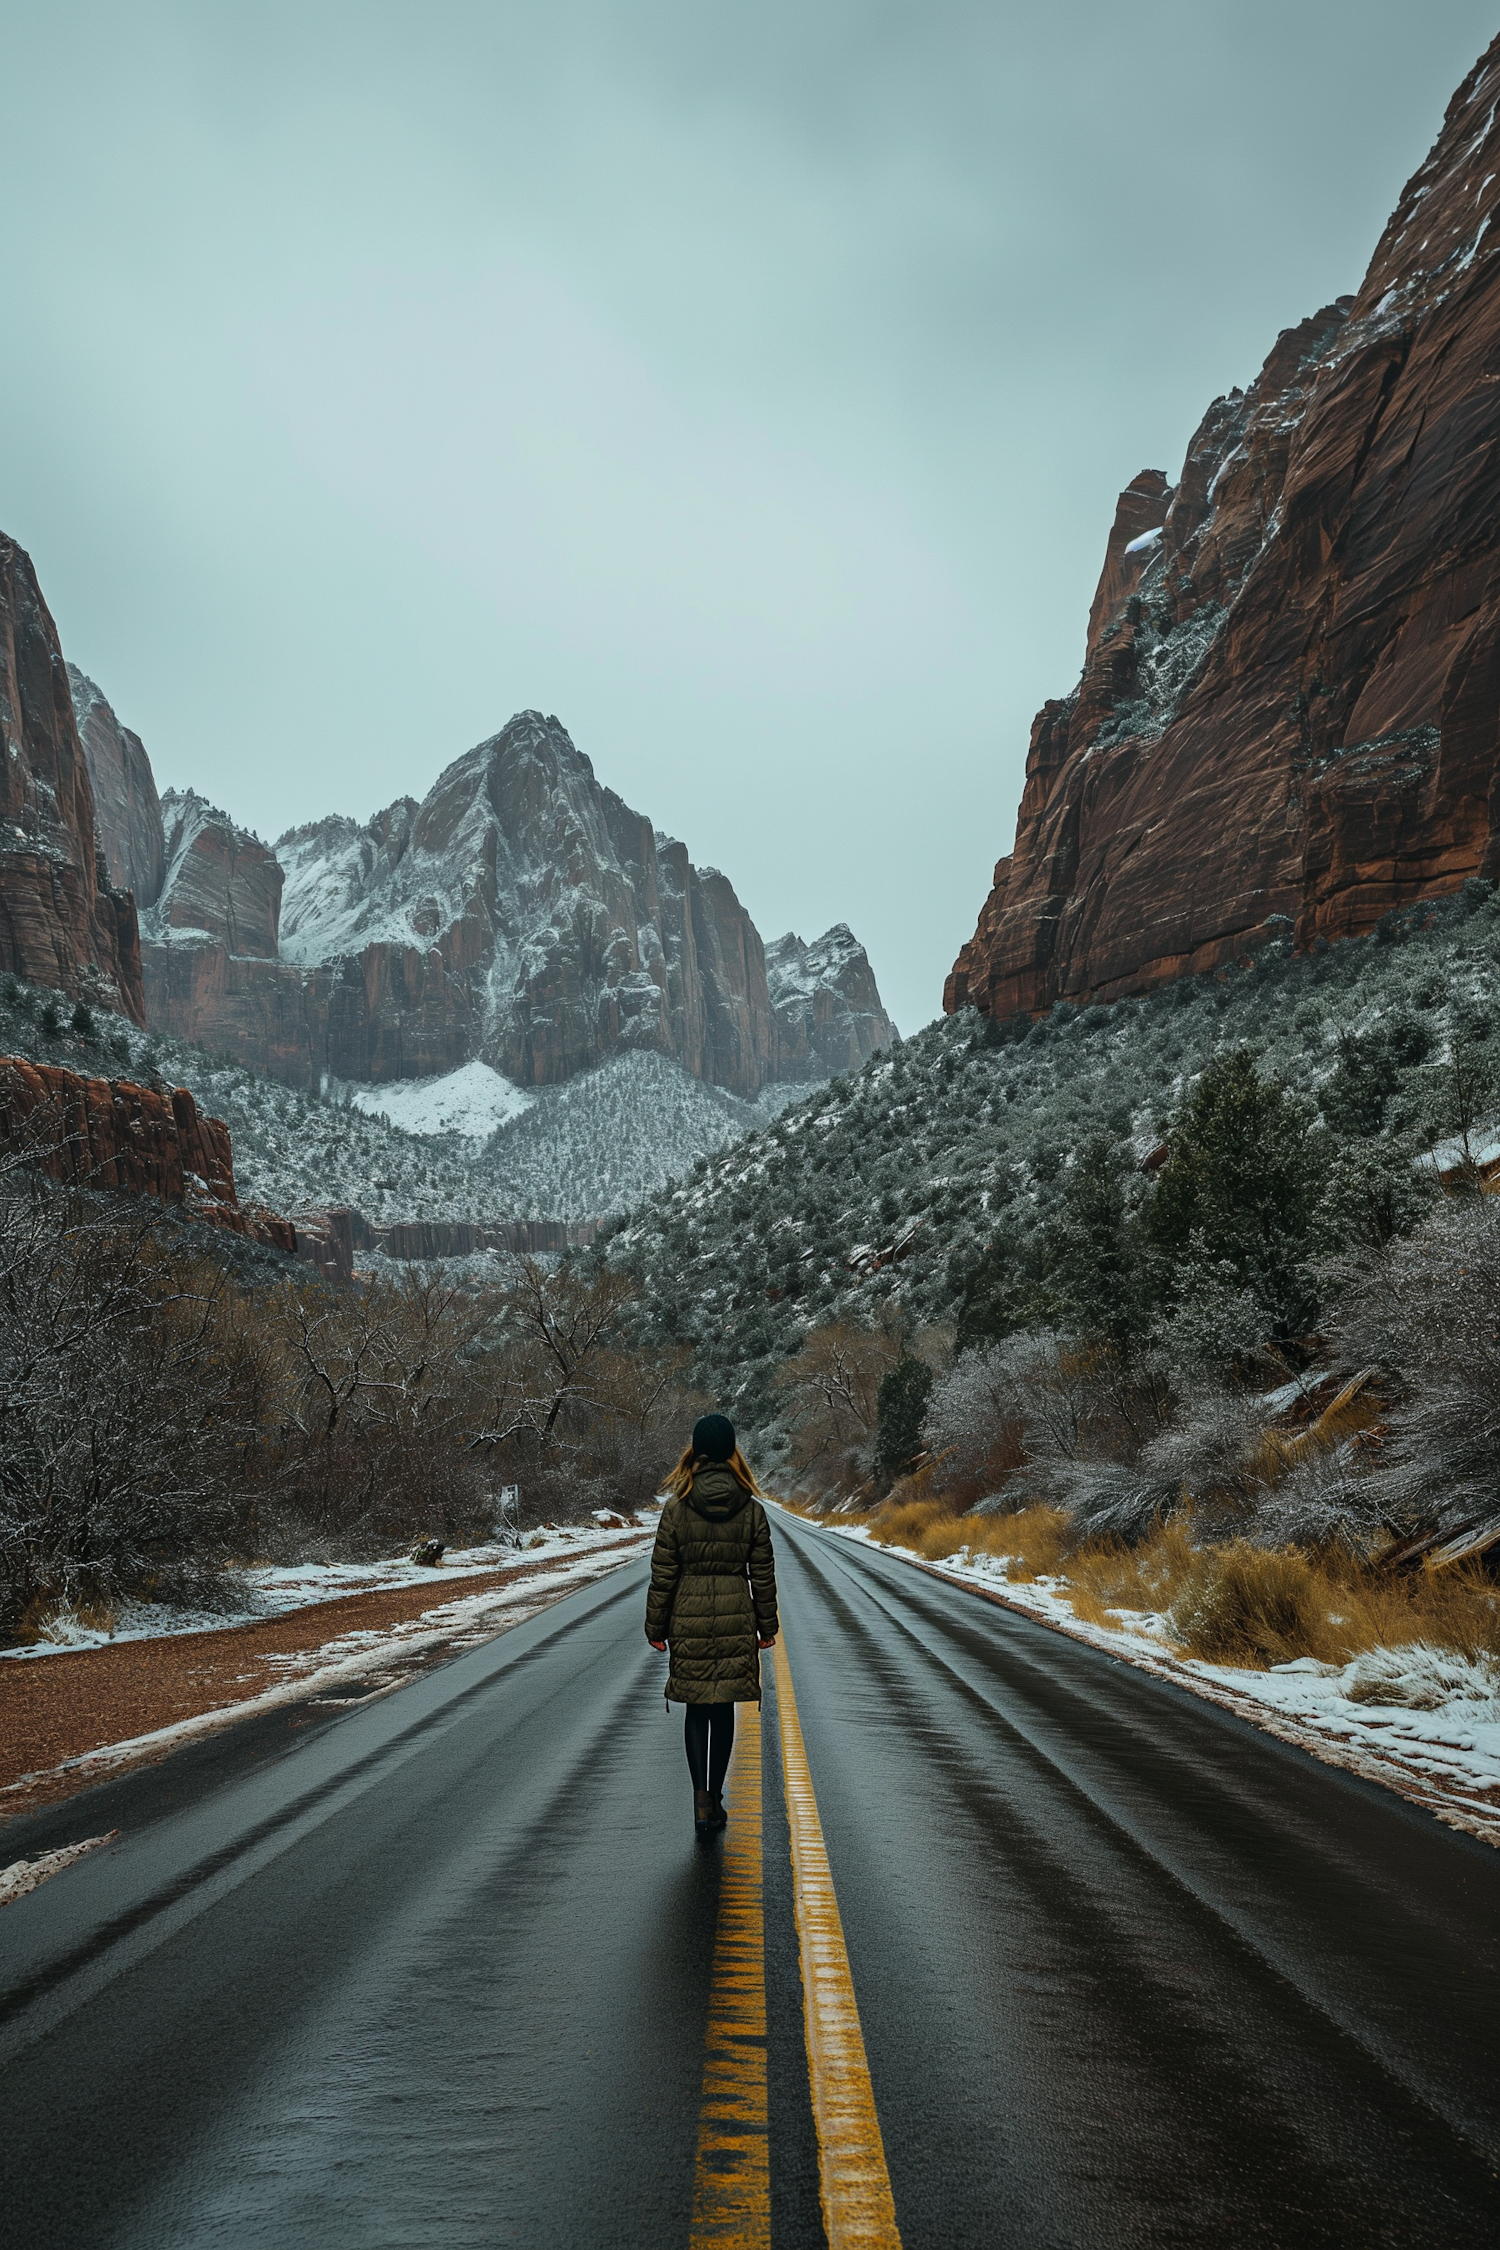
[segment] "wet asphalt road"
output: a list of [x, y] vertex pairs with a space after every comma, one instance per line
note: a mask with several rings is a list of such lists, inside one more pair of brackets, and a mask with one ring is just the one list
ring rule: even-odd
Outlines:
[[[775, 1519], [787, 1647], [850, 1959], [901, 2234], [907, 2250], [1160, 2245], [1492, 2245], [1500, 2240], [1500, 1854], [1134, 1670], [888, 1558]], [[393, 1695], [175, 1792], [147, 1774], [47, 1815], [48, 1833], [2, 1832], [4, 1860], [119, 1822], [120, 1840], [0, 1914], [0, 2242], [167, 2246], [687, 2246], [719, 1878], [719, 1849], [694, 1843], [680, 1729], [640, 1630], [645, 1568], [638, 1564]], [[773, 1696], [765, 1726], [765, 1919], [772, 2243], [780, 2250], [823, 2242]]]

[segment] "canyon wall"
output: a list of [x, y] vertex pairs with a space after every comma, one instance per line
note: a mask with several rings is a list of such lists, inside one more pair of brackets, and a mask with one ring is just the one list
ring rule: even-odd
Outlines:
[[113, 886], [97, 842], [92, 792], [58, 637], [29, 558], [14, 541], [0, 533], [0, 967], [30, 982], [52, 987], [145, 1021], [135, 905], [127, 891]]
[[885, 1012], [867, 954], [846, 924], [838, 924], [809, 946], [791, 932], [766, 949], [767, 980], [775, 1025], [774, 1077], [782, 1081], [818, 1080], [853, 1070], [877, 1048], [887, 1045], [897, 1034]]
[[139, 913], [153, 904], [163, 887], [165, 859], [162, 812], [150, 761], [140, 737], [122, 725], [100, 688], [70, 662], [65, 669], [93, 797], [96, 837], [112, 885], [132, 893]]
[[1003, 1016], [1145, 989], [1184, 972], [1211, 969], [1276, 936], [1305, 945], [1367, 931], [1387, 913], [1500, 871], [1500, 230], [1500, 39], [1455, 94], [1433, 152], [1405, 189], [1359, 290], [1281, 334], [1251, 388], [1214, 401], [1194, 437], [1176, 485], [1148, 470], [1122, 494], [1089, 624], [1082, 679], [1069, 697], [1045, 704], [1033, 727], [1015, 844], [947, 983], [944, 1005]]
[[229, 1132], [222, 1121], [202, 1115], [190, 1092], [89, 1077], [15, 1057], [0, 1057], [0, 1151], [23, 1158], [59, 1181], [141, 1195], [182, 1207], [194, 1218], [293, 1253], [298, 1245], [291, 1222], [237, 1200]]

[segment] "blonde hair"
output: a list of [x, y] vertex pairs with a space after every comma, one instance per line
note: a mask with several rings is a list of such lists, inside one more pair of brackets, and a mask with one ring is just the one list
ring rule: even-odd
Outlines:
[[690, 1492], [695, 1474], [700, 1469], [712, 1466], [726, 1467], [747, 1492], [756, 1497], [763, 1497], [753, 1472], [737, 1447], [726, 1462], [712, 1462], [707, 1455], [698, 1454], [690, 1442], [665, 1481], [662, 1489], [673, 1497], [685, 1499]]

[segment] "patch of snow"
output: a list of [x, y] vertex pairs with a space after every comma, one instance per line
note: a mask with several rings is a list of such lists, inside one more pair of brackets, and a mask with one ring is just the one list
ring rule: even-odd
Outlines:
[[1156, 546], [1160, 541], [1163, 535], [1164, 526], [1158, 526], [1140, 535], [1125, 546], [1123, 553], [1127, 556], [1145, 553]]
[[345, 1089], [351, 1105], [417, 1137], [453, 1134], [482, 1143], [532, 1105], [535, 1097], [477, 1058], [440, 1077], [351, 1086]]
[[1489, 1658], [1469, 1658], [1455, 1651], [1417, 1642], [1366, 1651], [1352, 1660], [1342, 1671], [1342, 1692], [1348, 1700], [1364, 1705], [1395, 1706], [1414, 1711], [1437, 1711], [1458, 1703], [1471, 1706], [1470, 1716], [1500, 1720], [1500, 1667]]
[[[411, 1660], [452, 1647], [476, 1646], [531, 1618], [560, 1598], [634, 1560], [645, 1549], [649, 1529], [625, 1547], [619, 1532], [552, 1527], [524, 1543], [528, 1562], [557, 1555], [557, 1567], [443, 1603], [382, 1633], [356, 1631], [334, 1637], [318, 1648], [272, 1661], [282, 1675], [261, 1694], [204, 1711], [148, 1733], [79, 1754], [42, 1775], [34, 1772], [8, 1784], [0, 1796], [19, 1795], [44, 1778], [75, 1772], [90, 1780], [280, 1706], [310, 1702], [356, 1683], [370, 1682], [370, 1696], [391, 1691], [410, 1677]], [[385, 1666], [404, 1667], [387, 1679], [370, 1679]], [[110, 1838], [101, 1837], [67, 1851], [72, 1856]], [[505, 1559], [513, 1563], [519, 1558], [509, 1549]], [[614, 1552], [597, 1552], [608, 1541]], [[341, 1705], [352, 1699], [337, 1693]]]
[[32, 1860], [20, 1860], [0, 1869], [0, 1908], [36, 1889], [39, 1885], [97, 1848], [114, 1840], [120, 1831], [116, 1829], [39, 1856]]
[[1415, 1160], [1417, 1166], [1441, 1175], [1458, 1170], [1469, 1163], [1479, 1170], [1500, 1161], [1500, 1122], [1492, 1119], [1479, 1124], [1467, 1137], [1467, 1148], [1464, 1136], [1456, 1136], [1439, 1142]]

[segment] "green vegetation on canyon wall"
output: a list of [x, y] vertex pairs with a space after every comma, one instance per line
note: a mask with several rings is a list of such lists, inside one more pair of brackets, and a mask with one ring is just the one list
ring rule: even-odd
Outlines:
[[[898, 1466], [881, 1434], [899, 1395], [885, 1380], [911, 1356], [934, 1373], [923, 1436], [963, 1500], [1061, 1504], [1084, 1526], [1135, 1536], [1190, 1497], [1220, 1496], [1222, 1533], [1374, 1539], [1400, 1527], [1458, 1538], [1481, 1518], [1488, 1439], [1461, 1403], [1444, 1435], [1440, 1394], [1485, 1395], [1483, 1295], [1497, 1268], [1496, 1203], [1477, 1194], [1500, 1080], [1500, 898], [1476, 881], [1455, 901], [1389, 918], [1369, 937], [1299, 955], [1276, 944], [1248, 964], [1116, 1004], [997, 1024], [969, 1012], [927, 1028], [658, 1195], [600, 1253], [638, 1282], [647, 1334], [692, 1350], [697, 1381], [751, 1427], [785, 1481], [831, 1496], [872, 1495]], [[1379, 1479], [1347, 1429], [1290, 1481], [1241, 1473], [1279, 1416], [1298, 1424], [1326, 1404], [1316, 1386], [1371, 1370], [1390, 1440]], [[1443, 1506], [1422, 1459], [1444, 1463], [1458, 1498]]]

